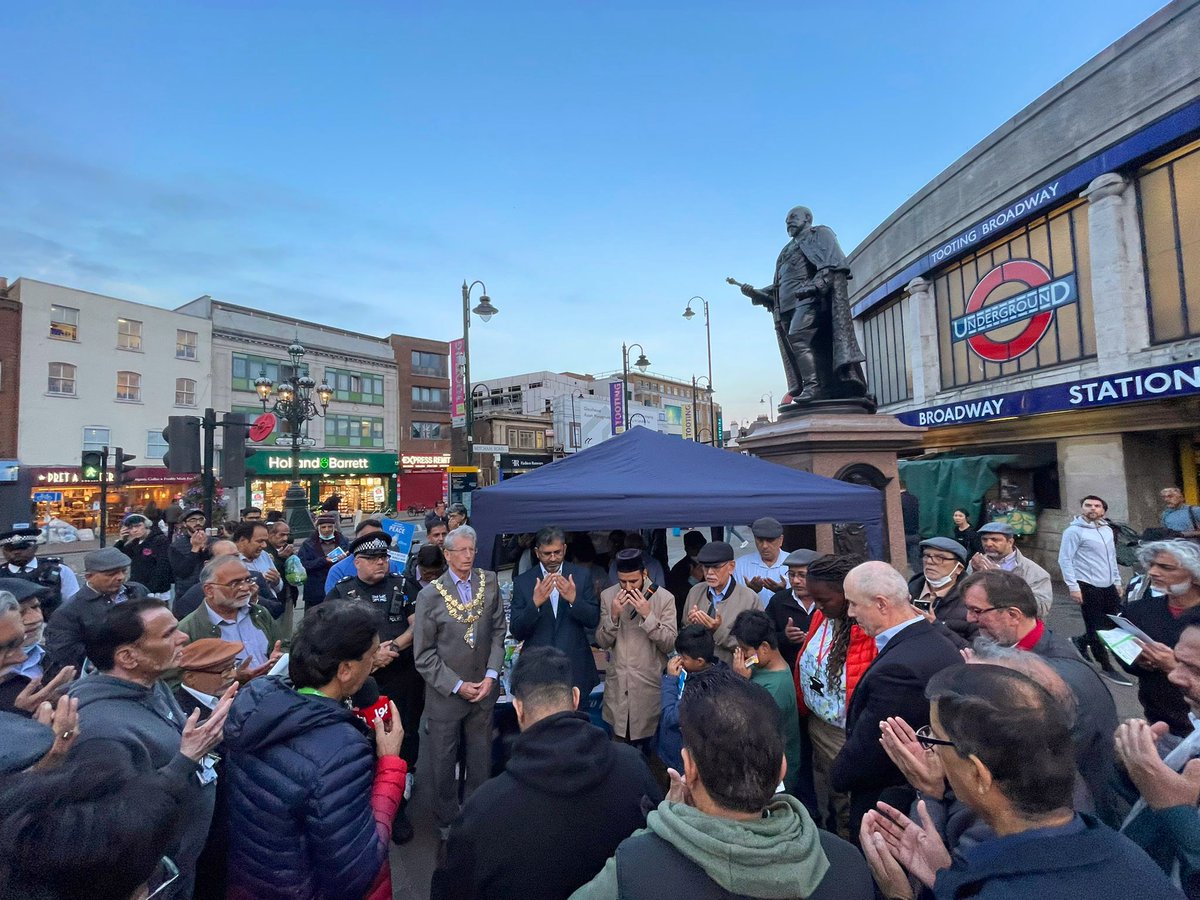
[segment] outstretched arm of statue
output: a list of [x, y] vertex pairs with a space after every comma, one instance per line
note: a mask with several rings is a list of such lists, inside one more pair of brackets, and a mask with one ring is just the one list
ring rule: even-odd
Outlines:
[[738, 286], [743, 294], [751, 299], [753, 304], [763, 306], [769, 309], [773, 309], [776, 303], [776, 288], [772, 286], [762, 289], [758, 289], [749, 284], [741, 283], [730, 277], [726, 279], [727, 283]]

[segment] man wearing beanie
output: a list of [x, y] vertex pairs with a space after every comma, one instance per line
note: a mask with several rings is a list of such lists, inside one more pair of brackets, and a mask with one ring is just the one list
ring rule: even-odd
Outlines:
[[349, 542], [339, 529], [337, 514], [325, 513], [317, 517], [315, 522], [316, 530], [301, 546], [298, 555], [307, 575], [303, 590], [303, 599], [306, 608], [321, 603], [325, 598], [325, 584], [328, 572], [331, 566], [349, 553]]

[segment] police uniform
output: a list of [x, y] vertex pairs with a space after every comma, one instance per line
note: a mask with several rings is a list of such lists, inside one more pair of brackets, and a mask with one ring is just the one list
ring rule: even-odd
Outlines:
[[[54, 611], [79, 590], [79, 583], [76, 574], [57, 557], [35, 557], [23, 566], [6, 562], [0, 565], [0, 577], [20, 578], [38, 585], [44, 589], [42, 604], [43, 615], [48, 620]], [[37, 528], [21, 528], [0, 533], [0, 547], [19, 549], [35, 546], [42, 531]]]

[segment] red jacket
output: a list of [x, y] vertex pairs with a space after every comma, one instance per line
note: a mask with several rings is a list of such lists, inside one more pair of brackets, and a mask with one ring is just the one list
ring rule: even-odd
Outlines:
[[[853, 624], [851, 628], [850, 642], [848, 647], [844, 674], [846, 703], [846, 709], [848, 710], [855, 687], [878, 653], [874, 639], [865, 633], [858, 624]], [[800, 679], [799, 661], [812, 638], [826, 619], [820, 610], [815, 610], [809, 624], [807, 636], [797, 655], [797, 661], [793, 673], [799, 711], [802, 716], [809, 714], [803, 695]]]

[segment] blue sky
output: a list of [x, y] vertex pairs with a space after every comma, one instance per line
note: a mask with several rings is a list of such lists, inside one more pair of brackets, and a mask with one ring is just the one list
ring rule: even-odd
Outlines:
[[449, 339], [461, 330], [460, 283], [482, 278], [501, 314], [472, 330], [472, 368], [477, 380], [539, 368], [596, 373], [620, 368], [622, 341], [642, 343], [656, 371], [686, 378], [706, 371], [703, 323], [680, 317], [689, 296], [707, 296], [712, 310], [715, 385], [729, 421], [758, 415], [767, 390], [780, 400], [782, 377], [768, 316], [723, 282], [726, 275], [759, 284], [770, 280], [788, 208], [801, 202], [837, 232], [847, 253], [904, 200], [1016, 112], [1161, 6], [1135, 0], [809, 4], [709, 2], [608, 3], [56, 2], [5, 4], [0, 82], [0, 275], [30, 277], [172, 308], [202, 294], [374, 334], [400, 332]]

